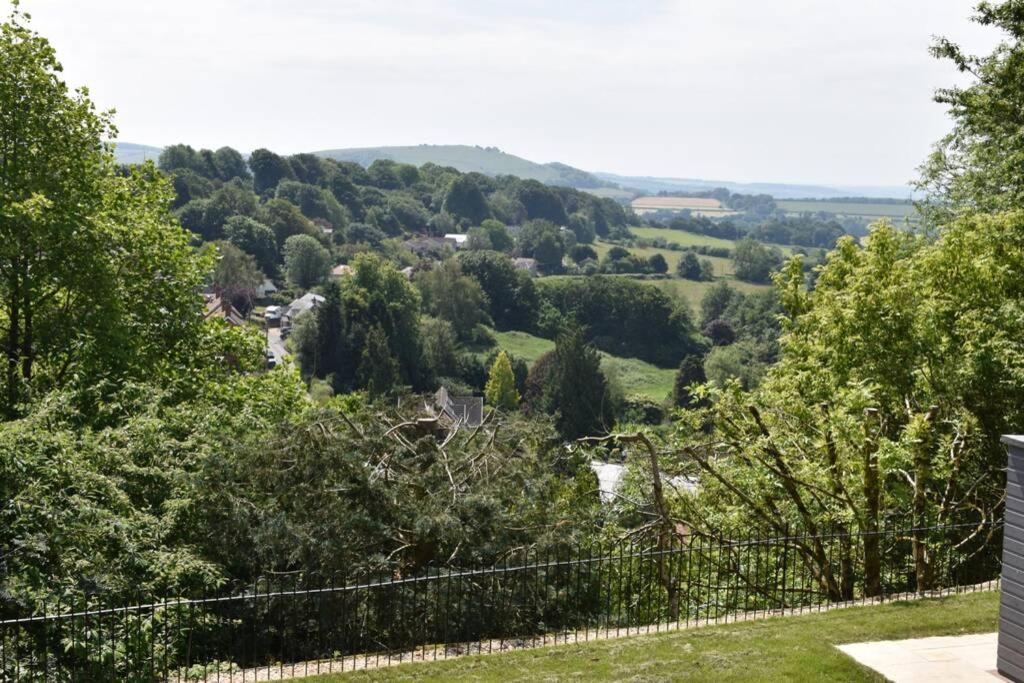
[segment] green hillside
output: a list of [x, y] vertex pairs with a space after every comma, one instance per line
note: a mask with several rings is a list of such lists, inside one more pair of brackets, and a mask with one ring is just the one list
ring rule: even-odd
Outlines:
[[585, 188], [599, 188], [609, 184], [589, 173], [561, 163], [540, 164], [505, 152], [495, 147], [485, 147], [465, 145], [423, 145], [411, 146], [393, 146], [324, 150], [313, 152], [320, 156], [337, 160], [352, 161], [367, 166], [379, 158], [418, 166], [429, 163], [453, 167], [463, 172], [476, 172], [488, 175], [510, 175], [537, 180], [546, 184]]
[[131, 143], [120, 142], [115, 144], [115, 148], [114, 152], [116, 161], [121, 164], [139, 164], [147, 160], [156, 161], [162, 151], [161, 147]]
[[[676, 370], [672, 368], [660, 368], [639, 359], [618, 357], [601, 351], [602, 368], [622, 389], [626, 395], [640, 395], [659, 402], [665, 399], [672, 391]], [[522, 331], [494, 332], [498, 347], [531, 364], [543, 354], [554, 349], [554, 342]]]

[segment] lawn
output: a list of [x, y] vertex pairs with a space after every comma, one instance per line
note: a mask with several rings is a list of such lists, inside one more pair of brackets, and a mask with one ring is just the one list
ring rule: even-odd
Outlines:
[[443, 662], [407, 664], [388, 669], [313, 678], [319, 683], [347, 680], [409, 681], [543, 681], [562, 680], [653, 681], [682, 679], [696, 681], [884, 681], [882, 677], [860, 665], [833, 647], [840, 643], [991, 632], [997, 629], [999, 593], [988, 592], [917, 601], [897, 602], [883, 606], [851, 608], [810, 615], [771, 618], [767, 620], [571, 645], [524, 650], [509, 653], [459, 658]]
[[[626, 395], [641, 395], [660, 402], [672, 391], [676, 369], [663, 369], [641, 360], [633, 358], [622, 358], [602, 352], [602, 370], [620, 386]], [[531, 364], [544, 353], [555, 348], [554, 342], [519, 331], [493, 332], [499, 347]]]

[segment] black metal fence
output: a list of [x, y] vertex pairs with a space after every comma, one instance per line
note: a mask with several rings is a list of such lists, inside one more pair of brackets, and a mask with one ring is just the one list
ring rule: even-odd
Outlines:
[[[141, 604], [111, 606], [98, 599], [48, 605], [34, 616], [0, 619], [0, 680], [130, 681], [185, 680], [238, 681], [269, 680], [547, 644], [580, 641], [793, 611], [826, 609], [838, 603], [885, 600], [918, 592], [913, 537], [927, 546], [928, 591], [972, 590], [993, 585], [998, 578], [1001, 523], [889, 528], [874, 534], [822, 531], [816, 534], [732, 535], [728, 538], [693, 534], [540, 553], [531, 551], [511, 555], [498, 565], [481, 568], [429, 568], [412, 577], [388, 576], [348, 584], [310, 575], [264, 579], [233, 595], [172, 597]], [[877, 545], [878, 571], [865, 572], [865, 539], [872, 553]]]

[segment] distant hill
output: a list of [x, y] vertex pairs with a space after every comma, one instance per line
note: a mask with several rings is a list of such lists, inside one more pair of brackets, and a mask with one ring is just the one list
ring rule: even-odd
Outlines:
[[322, 150], [313, 153], [327, 158], [356, 162], [366, 166], [379, 159], [391, 160], [419, 166], [429, 162], [444, 166], [451, 166], [463, 172], [477, 172], [487, 175], [508, 175], [537, 180], [544, 183], [585, 189], [602, 187], [610, 184], [589, 173], [561, 163], [540, 164], [502, 151], [495, 147], [485, 147], [465, 145], [418, 145], [414, 146], [394, 146]]
[[118, 163], [125, 164], [137, 164], [147, 160], [152, 160], [155, 162], [163, 148], [146, 145], [123, 142], [117, 142], [115, 148], [115, 157]]
[[880, 198], [909, 199], [913, 194], [912, 189], [905, 186], [829, 186], [758, 182], [752, 183], [742, 183], [729, 181], [641, 176], [626, 176], [596, 171], [593, 175], [609, 183], [617, 184], [624, 188], [640, 190], [647, 193], [668, 192], [697, 192], [723, 187], [735, 193], [750, 194], [768, 194], [777, 199], [823, 199], [846, 198], [851, 196]]
[[[547, 184], [589, 190], [596, 194], [627, 201], [635, 195], [662, 192], [699, 192], [721, 187], [743, 194], [768, 194], [778, 199], [835, 199], [855, 197], [906, 199], [914, 196], [910, 187], [890, 186], [829, 186], [758, 182], [742, 183], [729, 181], [643, 176], [629, 176], [600, 172], [589, 172], [558, 162], [538, 163], [505, 152], [497, 148], [466, 145], [425, 145], [391, 146], [321, 150], [313, 153], [323, 157], [355, 162], [368, 167], [376, 159], [386, 159], [419, 166], [429, 162], [444, 166], [451, 166], [463, 172], [478, 172], [487, 175], [509, 175], [537, 180]], [[156, 160], [163, 148], [119, 141], [114, 153], [119, 163], [132, 164], [149, 159]]]

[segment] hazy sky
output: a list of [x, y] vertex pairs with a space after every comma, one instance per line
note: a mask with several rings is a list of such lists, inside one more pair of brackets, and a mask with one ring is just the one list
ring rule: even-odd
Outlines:
[[183, 142], [211, 148], [227, 144], [244, 151], [263, 146], [287, 153], [328, 148], [429, 143], [489, 144], [536, 161], [560, 161], [589, 170], [744, 181], [814, 182], [840, 184], [899, 184], [911, 178], [933, 142], [949, 128], [942, 107], [930, 101], [933, 89], [956, 80], [954, 69], [926, 54], [932, 35], [944, 34], [982, 51], [990, 48], [998, 36], [969, 22], [973, 2], [956, 0], [293, 0], [23, 0], [35, 28], [54, 42], [71, 84], [87, 84], [99, 106], [116, 108], [121, 140], [158, 145]]

